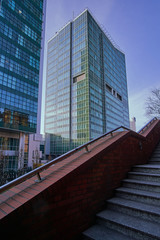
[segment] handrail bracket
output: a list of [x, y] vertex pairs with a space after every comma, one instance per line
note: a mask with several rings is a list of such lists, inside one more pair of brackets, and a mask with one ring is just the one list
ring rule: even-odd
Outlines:
[[38, 171], [37, 174], [36, 174], [38, 179], [34, 181], [38, 183], [43, 181], [44, 179], [45, 181], [45, 178], [41, 178], [40, 173]]
[[88, 149], [88, 145], [86, 145], [85, 148], [86, 149], [86, 153], [92, 152]]

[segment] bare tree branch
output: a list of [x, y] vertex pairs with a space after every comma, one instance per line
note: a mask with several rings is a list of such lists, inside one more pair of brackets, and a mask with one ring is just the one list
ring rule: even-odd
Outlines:
[[156, 117], [160, 118], [160, 88], [156, 88], [151, 91], [151, 96], [149, 96], [146, 100], [145, 104], [146, 108], [146, 115], [149, 116]]

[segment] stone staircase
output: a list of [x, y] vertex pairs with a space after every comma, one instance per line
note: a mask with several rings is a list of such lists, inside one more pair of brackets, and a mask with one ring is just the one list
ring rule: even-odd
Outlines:
[[128, 173], [128, 179], [123, 180], [122, 187], [116, 189], [115, 193], [115, 197], [107, 201], [107, 208], [103, 211], [97, 214], [97, 223], [83, 233], [84, 239], [104, 240], [155, 240], [160, 239], [160, 143], [155, 150], [148, 164], [144, 165], [137, 165], [133, 167], [132, 171]]

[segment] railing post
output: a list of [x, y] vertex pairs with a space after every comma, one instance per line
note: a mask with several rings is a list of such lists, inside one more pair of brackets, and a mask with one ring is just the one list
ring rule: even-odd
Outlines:
[[88, 145], [85, 146], [86, 152], [90, 152], [88, 148]]
[[37, 176], [38, 180], [41, 181], [41, 177], [39, 172], [38, 171]]
[[36, 182], [40, 182], [44, 180], [46, 178], [41, 178], [40, 173], [38, 171], [37, 174], [36, 174], [38, 179], [34, 181]]

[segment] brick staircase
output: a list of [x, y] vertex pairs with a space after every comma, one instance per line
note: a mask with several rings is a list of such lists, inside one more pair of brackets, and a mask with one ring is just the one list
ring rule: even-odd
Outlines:
[[107, 208], [101, 212], [97, 214], [97, 223], [83, 233], [84, 237], [83, 239], [108, 240], [136, 240], [134, 239], [143, 240], [153, 240], [160, 239], [160, 142], [152, 156], [148, 164], [144, 165], [137, 165], [133, 167], [132, 171], [128, 173], [128, 179], [123, 180], [122, 187], [116, 189], [115, 193], [115, 197], [107, 201]]
[[[0, 187], [0, 217], [1, 235], [4, 235], [6, 239], [19, 240], [37, 239], [40, 240], [52, 239], [59, 240], [78, 239], [82, 238], [82, 233], [95, 222], [96, 214], [102, 209], [104, 209], [104, 204], [108, 205], [107, 209], [97, 215], [97, 224], [86, 231], [83, 239], [107, 239], [111, 240], [144, 239], [159, 239], [160, 233], [159, 227], [160, 219], [160, 194], [159, 190], [160, 170], [159, 158], [160, 152], [160, 146], [157, 148], [152, 157], [149, 164], [146, 164], [149, 158], [160, 140], [160, 120], [154, 118], [137, 133], [130, 130], [122, 126], [91, 141], [81, 146], [18, 178]], [[133, 171], [128, 174], [129, 178], [121, 183], [132, 167]], [[110, 199], [115, 192], [115, 197]]]

